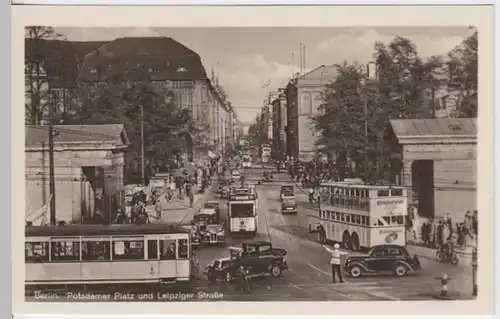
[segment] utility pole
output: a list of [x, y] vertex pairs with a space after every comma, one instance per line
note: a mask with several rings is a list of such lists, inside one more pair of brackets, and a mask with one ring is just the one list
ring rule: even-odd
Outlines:
[[144, 118], [143, 105], [140, 105], [141, 115], [141, 169], [142, 185], [145, 186], [145, 170], [144, 151]]
[[51, 194], [50, 201], [50, 222], [52, 225], [56, 225], [56, 200], [55, 187], [54, 164], [54, 142], [53, 140], [54, 136], [54, 132], [52, 124], [51, 109], [50, 102], [48, 107], [49, 123], [49, 182], [50, 196]]

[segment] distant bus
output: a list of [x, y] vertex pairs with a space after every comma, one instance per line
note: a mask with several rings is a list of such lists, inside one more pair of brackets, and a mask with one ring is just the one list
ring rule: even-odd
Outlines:
[[242, 164], [243, 168], [251, 168], [252, 164], [252, 160], [251, 155], [243, 155], [242, 160]]
[[407, 189], [402, 187], [376, 186], [342, 182], [340, 183], [321, 183], [320, 188], [320, 205], [319, 214], [320, 222], [325, 231], [326, 238], [320, 238], [320, 241], [329, 240], [342, 243], [346, 249], [358, 250], [362, 247], [369, 248], [376, 245], [387, 244], [406, 245], [405, 222], [407, 214]]

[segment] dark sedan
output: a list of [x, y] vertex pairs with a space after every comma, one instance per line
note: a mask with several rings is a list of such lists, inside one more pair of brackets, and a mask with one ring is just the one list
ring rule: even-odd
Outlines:
[[297, 206], [297, 202], [294, 200], [286, 200], [282, 202], [281, 209], [281, 213], [283, 214], [290, 213], [297, 214], [298, 212]]

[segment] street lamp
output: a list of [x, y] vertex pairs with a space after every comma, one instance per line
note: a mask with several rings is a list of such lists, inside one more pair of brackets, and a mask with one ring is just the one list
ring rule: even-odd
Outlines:
[[140, 105], [140, 113], [141, 111], [140, 119], [141, 139], [141, 169], [142, 185], [145, 186], [145, 170], [144, 151], [144, 118], [143, 105]]

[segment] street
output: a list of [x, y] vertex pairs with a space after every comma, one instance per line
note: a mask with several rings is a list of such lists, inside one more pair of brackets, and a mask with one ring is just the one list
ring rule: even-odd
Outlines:
[[[440, 278], [445, 271], [449, 278], [448, 289], [452, 298], [473, 298], [470, 292], [472, 286], [470, 261], [463, 260], [456, 266], [436, 262], [433, 258], [435, 252], [431, 250], [424, 255], [419, 255], [422, 266], [420, 273], [401, 278], [390, 276], [368, 276], [357, 279], [350, 278], [345, 275], [346, 283], [332, 284], [329, 264], [330, 254], [318, 243], [314, 234], [309, 234], [307, 228], [310, 221], [314, 222], [315, 211], [312, 204], [306, 203], [308, 197], [296, 187], [296, 191], [299, 202], [299, 214], [282, 216], [280, 212], [279, 192], [280, 186], [293, 184], [285, 173], [276, 173], [273, 182], [267, 182], [257, 186], [259, 205], [258, 234], [254, 240], [262, 240], [271, 242], [273, 246], [286, 249], [288, 253], [286, 259], [290, 269], [284, 273], [283, 278], [277, 279], [269, 277], [254, 280], [252, 293], [248, 294], [240, 293], [235, 285], [221, 284], [211, 284], [204, 278], [194, 282], [192, 289], [201, 292], [223, 294], [223, 298], [217, 300], [266, 301], [291, 300], [312, 300], [316, 301], [339, 300], [429, 300], [440, 293]], [[253, 239], [233, 238], [228, 236], [226, 247], [202, 247], [197, 250], [201, 268], [217, 258], [229, 256], [228, 246], [240, 246], [242, 242]], [[246, 181], [256, 183], [261, 178], [263, 169], [259, 168], [246, 169]], [[226, 200], [218, 199], [222, 210], [221, 216], [226, 217]], [[408, 245], [408, 249], [413, 255], [414, 249]], [[217, 198], [217, 194], [211, 193], [210, 198]]]

